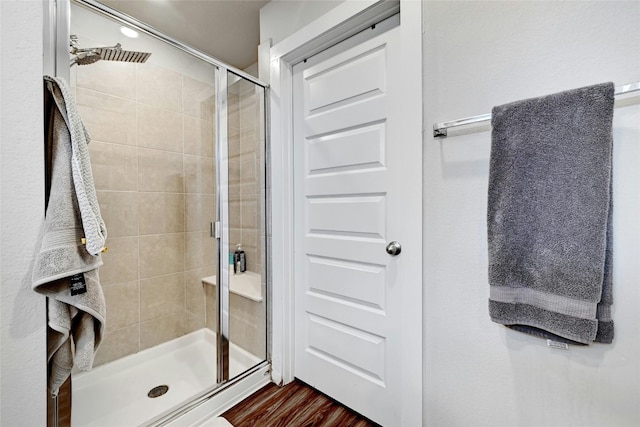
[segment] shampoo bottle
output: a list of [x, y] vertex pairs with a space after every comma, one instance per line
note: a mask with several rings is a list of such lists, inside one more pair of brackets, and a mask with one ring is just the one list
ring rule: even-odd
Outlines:
[[234, 253], [234, 271], [237, 272], [245, 272], [246, 270], [246, 257], [245, 252], [241, 249], [241, 244], [237, 244], [236, 246], [236, 250]]

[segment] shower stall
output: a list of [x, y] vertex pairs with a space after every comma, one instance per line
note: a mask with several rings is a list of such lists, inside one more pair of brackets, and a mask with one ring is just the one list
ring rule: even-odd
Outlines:
[[[72, 373], [71, 414], [73, 426], [142, 425], [198, 424], [198, 419], [236, 402], [239, 397], [269, 381], [267, 317], [268, 299], [267, 263], [265, 85], [253, 77], [166, 36], [140, 22], [95, 1], [58, 2], [51, 20], [57, 74], [70, 82], [81, 115], [92, 141], [89, 148], [100, 208], [108, 229], [107, 251], [99, 274], [107, 305], [106, 334], [96, 356], [93, 371]], [[127, 52], [151, 54], [134, 61], [121, 53], [108, 57], [118, 44]], [[242, 269], [233, 262], [239, 244], [246, 260]], [[71, 35], [75, 48], [68, 48]]]

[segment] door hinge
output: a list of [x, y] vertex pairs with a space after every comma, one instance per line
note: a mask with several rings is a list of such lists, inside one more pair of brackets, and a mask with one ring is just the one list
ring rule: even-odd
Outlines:
[[210, 237], [218, 239], [220, 239], [220, 223], [219, 221], [215, 221], [210, 223]]

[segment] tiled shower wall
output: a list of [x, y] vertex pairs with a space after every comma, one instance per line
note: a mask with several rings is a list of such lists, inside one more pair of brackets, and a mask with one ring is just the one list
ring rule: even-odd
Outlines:
[[209, 222], [215, 218], [214, 121], [214, 86], [151, 63], [137, 64], [98, 62], [75, 70], [76, 96], [80, 112], [91, 136], [90, 152], [100, 207], [108, 229], [108, 252], [103, 254], [104, 263], [100, 275], [107, 303], [107, 332], [96, 358], [96, 366], [162, 343], [205, 326], [205, 301], [201, 278], [215, 274], [215, 242], [209, 235]]

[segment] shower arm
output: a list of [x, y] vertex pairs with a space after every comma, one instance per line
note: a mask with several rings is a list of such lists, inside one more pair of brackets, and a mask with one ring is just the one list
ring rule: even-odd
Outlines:
[[115, 46], [95, 48], [78, 48], [77, 46], [71, 45], [72, 48], [70, 53], [74, 55], [80, 54], [83, 53], [97, 53], [98, 49], [107, 49], [122, 50], [122, 47], [120, 43], [117, 43]]

